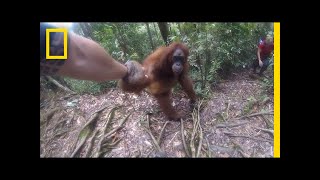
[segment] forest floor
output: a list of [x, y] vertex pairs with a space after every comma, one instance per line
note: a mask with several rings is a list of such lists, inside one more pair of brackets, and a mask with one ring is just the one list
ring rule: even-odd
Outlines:
[[209, 99], [202, 101], [201, 106], [194, 111], [189, 110], [189, 100], [183, 91], [174, 91], [173, 96], [173, 106], [180, 112], [185, 114], [182, 127], [180, 121], [167, 121], [154, 98], [144, 91], [140, 96], [124, 93], [118, 89], [112, 89], [100, 95], [71, 95], [61, 92], [41, 92], [40, 97], [40, 157], [273, 157], [273, 92], [266, 93], [262, 87], [262, 80], [250, 78], [248, 72], [236, 73], [213, 88]]

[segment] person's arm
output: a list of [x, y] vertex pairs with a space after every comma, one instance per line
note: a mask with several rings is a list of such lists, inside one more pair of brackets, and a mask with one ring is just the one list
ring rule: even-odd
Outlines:
[[[66, 60], [55, 59], [51, 60], [46, 58], [46, 29], [51, 28], [58, 28], [54, 26], [43, 22], [40, 26], [40, 74], [45, 75], [55, 75], [68, 76], [72, 78], [84, 80], [90, 80], [100, 82], [104, 81], [120, 79], [126, 76], [127, 72], [127, 68], [115, 60], [97, 43], [92, 40], [82, 37], [72, 32], [68, 32], [68, 54]], [[63, 33], [50, 33], [50, 56], [62, 56], [64, 53], [63, 48], [64, 44], [63, 39]]]
[[[145, 73], [144, 67], [139, 63], [135, 61], [128, 61], [124, 66], [112, 58], [98, 43], [70, 32], [68, 34], [68, 54], [67, 60], [62, 60], [56, 59], [52, 60], [46, 59], [46, 28], [57, 28], [48, 24], [40, 24], [40, 75], [53, 75], [68, 76], [75, 79], [88, 80], [100, 82], [111, 80], [119, 80], [120, 85], [121, 90], [126, 90], [121, 87], [126, 87], [135, 88], [148, 81], [148, 77]], [[52, 33], [50, 36], [50, 56], [60, 56], [64, 55], [63, 41], [63, 37], [62, 33]]]
[[90, 80], [100, 82], [120, 79], [124, 77], [127, 73], [127, 68], [115, 60], [97, 43], [89, 39], [80, 36], [74, 33], [70, 33], [69, 36], [70, 38], [68, 59], [58, 72], [58, 75], [67, 76], [78, 79], [86, 80]]

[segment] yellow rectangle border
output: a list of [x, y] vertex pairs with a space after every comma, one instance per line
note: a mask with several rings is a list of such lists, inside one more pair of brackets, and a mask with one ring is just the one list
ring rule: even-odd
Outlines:
[[[67, 40], [68, 33], [67, 32], [67, 28], [55, 28], [53, 29], [46, 29], [46, 59], [67, 59], [68, 52], [67, 51], [67, 45], [68, 47]], [[50, 46], [50, 33], [52, 32], [60, 32], [64, 33], [63, 38], [64, 36], [64, 55], [62, 56], [50, 56], [50, 48], [49, 50]]]
[[274, 22], [274, 157], [276, 158], [280, 158], [280, 22]]

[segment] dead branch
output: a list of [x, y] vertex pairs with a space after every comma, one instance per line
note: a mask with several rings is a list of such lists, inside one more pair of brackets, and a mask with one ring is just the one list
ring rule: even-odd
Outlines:
[[211, 148], [212, 152], [216, 152], [217, 151], [229, 154], [233, 152], [235, 150], [232, 148], [228, 147], [220, 146], [213, 144], [209, 147], [211, 147], [210, 150]]
[[152, 148], [149, 153], [148, 153], [146, 157], [147, 157], [151, 156], [149, 155], [155, 150]]
[[242, 152], [244, 151], [239, 149], [237, 150], [243, 157], [248, 158], [251, 156], [249, 155], [244, 152]]
[[173, 136], [169, 142], [167, 143], [170, 144], [171, 144], [171, 143], [176, 136], [179, 132], [178, 130]]
[[57, 86], [58, 87], [67, 92], [68, 92], [72, 94], [77, 94], [69, 89], [70, 88], [65, 87], [62, 85], [57, 81], [51, 77], [50, 76], [46, 76], [50, 82], [51, 82]]
[[271, 123], [269, 119], [263, 116], [261, 116], [262, 118], [265, 122], [267, 126], [267, 128], [273, 128], [273, 124], [272, 121]]
[[154, 146], [158, 152], [162, 152], [162, 151], [157, 141], [153, 135], [150, 128], [149, 119], [150, 117], [147, 113], [146, 117], [147, 115], [147, 121], [145, 126], [143, 126], [144, 130], [148, 133], [151, 138], [152, 142]]
[[[74, 96], [76, 94], [67, 94], [67, 95], [59, 99], [62, 100], [66, 100]], [[79, 94], [78, 96], [80, 96]]]
[[223, 133], [231, 137], [240, 137], [247, 138], [255, 140], [268, 142], [273, 143], [273, 140], [261, 138], [259, 138], [243, 135], [237, 135], [232, 133], [226, 132]]
[[239, 120], [240, 119], [252, 117], [262, 115], [273, 115], [274, 114], [273, 111], [274, 110], [266, 112], [261, 112], [255, 113], [248, 115], [246, 115], [232, 119], [233, 120]]
[[269, 133], [272, 137], [274, 135], [274, 131], [269, 129], [259, 128], [261, 127], [256, 127], [254, 126], [253, 128], [263, 131]]
[[192, 114], [193, 118], [192, 116], [193, 122], [193, 129], [190, 140], [190, 147], [191, 153], [191, 157], [195, 157], [195, 146], [194, 142], [196, 131], [196, 122], [197, 124], [196, 120], [195, 115], [196, 117], [195, 112]]
[[[130, 94], [125, 94], [124, 99], [125, 101], [123, 102], [128, 102], [131, 107], [132, 107], [134, 111], [136, 111], [135, 107], [132, 103], [131, 101], [133, 98], [131, 96], [134, 96]], [[131, 97], [129, 99], [128, 96], [129, 96]]]
[[70, 131], [66, 130], [63, 130], [65, 131], [61, 131], [57, 133], [56, 133], [52, 139], [55, 139], [53, 138], [58, 137]]
[[148, 133], [152, 140], [153, 145], [155, 146], [157, 151], [161, 151], [161, 149], [156, 140], [152, 134], [151, 131], [144, 127], [145, 131]]
[[242, 155], [242, 156], [247, 158], [251, 156], [247, 154], [244, 152], [244, 150], [240, 144], [239, 144], [235, 141], [231, 139], [231, 141], [234, 145], [235, 150], [233, 156], [234, 158], [237, 151], [238, 152]]
[[188, 147], [185, 140], [184, 133], [184, 129], [183, 120], [182, 119], [180, 120], [181, 124], [181, 133], [183, 145], [186, 153], [187, 157], [191, 157]]
[[235, 149], [241, 149], [243, 152], [244, 150], [240, 144], [235, 141], [231, 139], [231, 141], [234, 145]]
[[215, 127], [218, 128], [224, 128], [229, 127], [227, 128], [234, 127], [235, 127], [243, 125], [249, 123], [249, 121], [244, 121], [246, 122], [242, 122], [233, 124], [224, 124], [224, 123], [216, 125]]
[[197, 119], [197, 124], [196, 128], [199, 128], [200, 132], [199, 139], [198, 149], [196, 155], [196, 157], [200, 157], [199, 156], [201, 149], [202, 144], [203, 136], [202, 130], [200, 122], [200, 109], [203, 102], [204, 101], [200, 101], [199, 105], [198, 103]]
[[158, 138], [157, 141], [160, 147], [161, 142], [160, 142], [165, 128], [169, 121], [166, 121], [162, 129], [161, 130]]
[[[200, 154], [202, 143], [203, 133], [202, 135], [202, 130], [200, 122], [200, 112], [201, 106], [203, 102], [204, 101], [200, 101], [198, 104], [198, 106], [197, 110], [194, 110], [192, 114], [193, 124], [193, 131], [191, 136], [190, 143], [191, 157], [198, 157], [199, 153]], [[196, 137], [199, 137], [198, 143], [198, 147], [196, 152], [195, 141]], [[199, 128], [199, 133], [198, 131]]]
[[226, 114], [226, 118], [227, 120], [229, 116], [229, 112], [230, 104], [228, 101], [227, 106]]
[[[110, 106], [109, 104], [102, 106], [101, 108], [90, 114], [92, 115], [89, 116], [96, 115], [94, 114], [99, 113]], [[122, 106], [118, 106], [116, 107], [120, 107]]]
[[212, 156], [209, 143], [207, 138], [206, 137], [207, 149], [208, 149], [207, 152], [208, 155], [211, 159]]

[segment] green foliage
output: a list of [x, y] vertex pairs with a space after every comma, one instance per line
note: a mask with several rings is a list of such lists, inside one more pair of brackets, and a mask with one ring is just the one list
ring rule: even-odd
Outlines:
[[261, 83], [262, 87], [262, 91], [263, 89], [264, 93], [269, 94], [273, 94], [274, 92], [274, 71], [273, 62], [271, 62], [271, 63], [265, 73], [265, 74], [269, 76], [268, 78], [263, 78]]
[[72, 90], [80, 94], [86, 93], [90, 93], [95, 94], [99, 93], [108, 88], [111, 88], [116, 87], [117, 83], [116, 81], [111, 81], [100, 83], [90, 81], [80, 80], [69, 78], [64, 78], [64, 79], [70, 87], [71, 89]]
[[266, 35], [266, 33], [270, 29], [268, 25], [257, 23], [218, 23], [214, 31], [217, 37], [216, 56], [217, 61], [221, 62], [221, 66], [220, 71], [223, 75], [228, 75], [234, 70], [249, 67], [255, 57], [256, 59], [257, 46], [259, 39]]
[[[133, 60], [142, 61], [152, 50], [151, 44], [148, 38], [147, 28], [145, 23], [92, 23], [93, 33], [98, 42], [111, 54], [113, 58], [117, 59], [121, 59], [122, 61], [126, 61], [129, 59]], [[157, 38], [157, 34], [159, 35], [158, 29], [155, 29], [156, 26], [153, 25], [153, 23], [149, 23], [151, 33], [153, 42], [156, 47], [161, 45], [161, 39]]]
[[245, 105], [241, 114], [243, 115], [250, 114], [251, 111], [253, 110], [254, 106], [258, 105], [258, 101], [255, 97], [251, 96], [247, 99], [248, 101]]
[[[198, 94], [203, 95], [210, 93], [209, 87], [221, 77], [227, 76], [234, 71], [242, 70], [249, 67], [256, 55], [258, 41], [268, 33], [273, 34], [273, 23], [180, 23], [168, 22], [170, 32], [168, 37], [170, 42], [185, 42], [190, 49], [190, 56], [189, 60], [190, 66], [190, 75], [195, 82], [195, 88]], [[110, 53], [113, 58], [118, 60], [122, 63], [126, 62], [128, 59], [141, 61], [152, 52], [151, 42], [150, 41], [146, 23], [90, 23], [92, 29], [93, 39], [99, 43]], [[115, 87], [116, 83], [112, 82], [101, 84], [96, 84], [91, 82], [81, 81], [69, 81], [72, 87], [76, 89], [80, 92], [97, 92], [102, 88]], [[148, 23], [153, 44], [156, 48], [165, 44], [164, 43], [157, 23]], [[264, 84], [266, 88], [273, 86], [273, 81], [269, 81]], [[76, 26], [75, 31], [81, 33], [79, 26]]]

